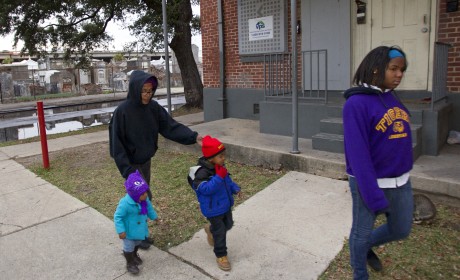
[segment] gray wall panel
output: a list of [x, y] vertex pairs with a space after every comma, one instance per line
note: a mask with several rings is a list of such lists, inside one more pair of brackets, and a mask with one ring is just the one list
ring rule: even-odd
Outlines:
[[453, 109], [449, 118], [449, 129], [451, 130], [460, 131], [460, 93], [457, 93], [453, 94], [448, 94], [448, 98], [449, 102], [451, 102], [453, 106]]
[[[247, 89], [226, 89], [227, 101], [227, 117], [231, 118], [254, 119], [259, 119], [259, 114], [254, 111], [255, 104], [258, 105], [264, 98], [264, 94], [263, 90]], [[204, 122], [212, 121], [224, 118], [223, 117], [223, 106], [222, 101], [217, 100], [221, 97], [219, 88], [206, 88], [203, 90], [204, 100]]]
[[449, 123], [449, 115], [452, 110], [452, 104], [448, 103], [443, 106], [436, 111], [424, 110], [423, 117], [422, 137], [423, 139], [422, 153], [428, 155], [437, 156], [442, 146], [446, 143], [448, 131]]
[[254, 113], [254, 104], [258, 104], [264, 100], [264, 94], [263, 90], [245, 89], [227, 89], [228, 107], [228, 117], [234, 118], [251, 119], [259, 119], [259, 113]]
[[[264, 102], [266, 101], [260, 103], [260, 132], [263, 133], [275, 134], [288, 136], [292, 135], [292, 106], [290, 103], [272, 102]], [[321, 119], [327, 118], [327, 109], [325, 105], [303, 104], [299, 104], [298, 113], [299, 111], [298, 132], [300, 138], [312, 138], [312, 136], [320, 132], [319, 128], [320, 128], [319, 124]]]
[[223, 117], [223, 108], [222, 101], [218, 101], [221, 97], [219, 88], [204, 88], [203, 90], [203, 94], [204, 102], [203, 100], [204, 114], [204, 121], [207, 122], [216, 120], [224, 118]]

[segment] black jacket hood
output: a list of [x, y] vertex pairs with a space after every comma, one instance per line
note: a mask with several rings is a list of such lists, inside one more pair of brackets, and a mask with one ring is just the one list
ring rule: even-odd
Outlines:
[[372, 95], [377, 94], [377, 95], [382, 93], [382, 92], [376, 89], [371, 88], [362, 86], [357, 86], [359, 87], [353, 87], [349, 89], [344, 92], [344, 98], [347, 99], [352, 96], [355, 95], [359, 94]]
[[[136, 71], [133, 71], [130, 77], [129, 84], [127, 99], [128, 100], [133, 103], [138, 105], [142, 105], [141, 94], [144, 83], [150, 78], [152, 78], [156, 80], [158, 85], [158, 83], [157, 78], [151, 74], [138, 70], [134, 70]], [[153, 93], [152, 96], [153, 98]]]
[[200, 157], [198, 161], [198, 165], [203, 166], [210, 170], [214, 170], [214, 165], [208, 161], [205, 157]]

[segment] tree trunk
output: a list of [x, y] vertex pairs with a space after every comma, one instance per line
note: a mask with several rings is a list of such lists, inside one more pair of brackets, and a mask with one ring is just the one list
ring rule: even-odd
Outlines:
[[174, 52], [177, 59], [180, 70], [183, 83], [186, 102], [186, 106], [202, 108], [203, 106], [203, 86], [196, 63], [193, 56], [191, 40], [192, 37], [190, 24], [192, 17], [192, 12], [190, 0], [184, 0], [181, 4], [181, 9], [182, 13], [180, 13], [178, 19], [174, 25], [174, 36], [171, 41], [170, 46]]

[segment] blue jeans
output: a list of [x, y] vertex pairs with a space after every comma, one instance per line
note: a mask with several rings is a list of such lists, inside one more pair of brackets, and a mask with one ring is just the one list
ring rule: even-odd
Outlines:
[[391, 241], [399, 240], [408, 237], [411, 229], [413, 216], [413, 200], [412, 189], [410, 180], [404, 185], [397, 188], [383, 189], [384, 194], [389, 203], [389, 208], [387, 214], [385, 212], [387, 223], [373, 230], [376, 216], [365, 204], [358, 190], [356, 178], [349, 176], [349, 182], [352, 196], [353, 214], [353, 221], [349, 239], [350, 251], [350, 262], [353, 269], [353, 275], [354, 279], [368, 279], [367, 264], [367, 253], [372, 247], [381, 245]]
[[126, 239], [122, 239], [123, 243], [123, 251], [128, 253], [129, 252], [133, 252], [135, 248], [135, 246], [137, 246], [141, 244], [142, 240], [136, 240], [128, 239], [124, 238]]

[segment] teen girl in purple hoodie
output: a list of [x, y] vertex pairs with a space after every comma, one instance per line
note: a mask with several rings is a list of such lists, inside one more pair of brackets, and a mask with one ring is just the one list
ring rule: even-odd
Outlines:
[[[355, 74], [353, 82], [357, 86], [349, 89], [344, 93], [346, 100], [343, 110], [343, 119], [346, 163], [352, 197], [353, 211], [353, 221], [350, 236], [350, 259], [353, 270], [354, 279], [368, 279], [367, 265], [379, 272], [382, 268], [381, 262], [371, 248], [388, 242], [402, 239], [408, 236], [411, 229], [413, 210], [412, 190], [408, 172], [412, 169], [413, 159], [409, 112], [396, 95], [394, 89], [400, 84], [407, 66], [406, 54], [400, 48], [380, 46], [370, 51], [362, 61]], [[378, 214], [385, 214], [388, 222], [373, 230], [375, 220]]]

